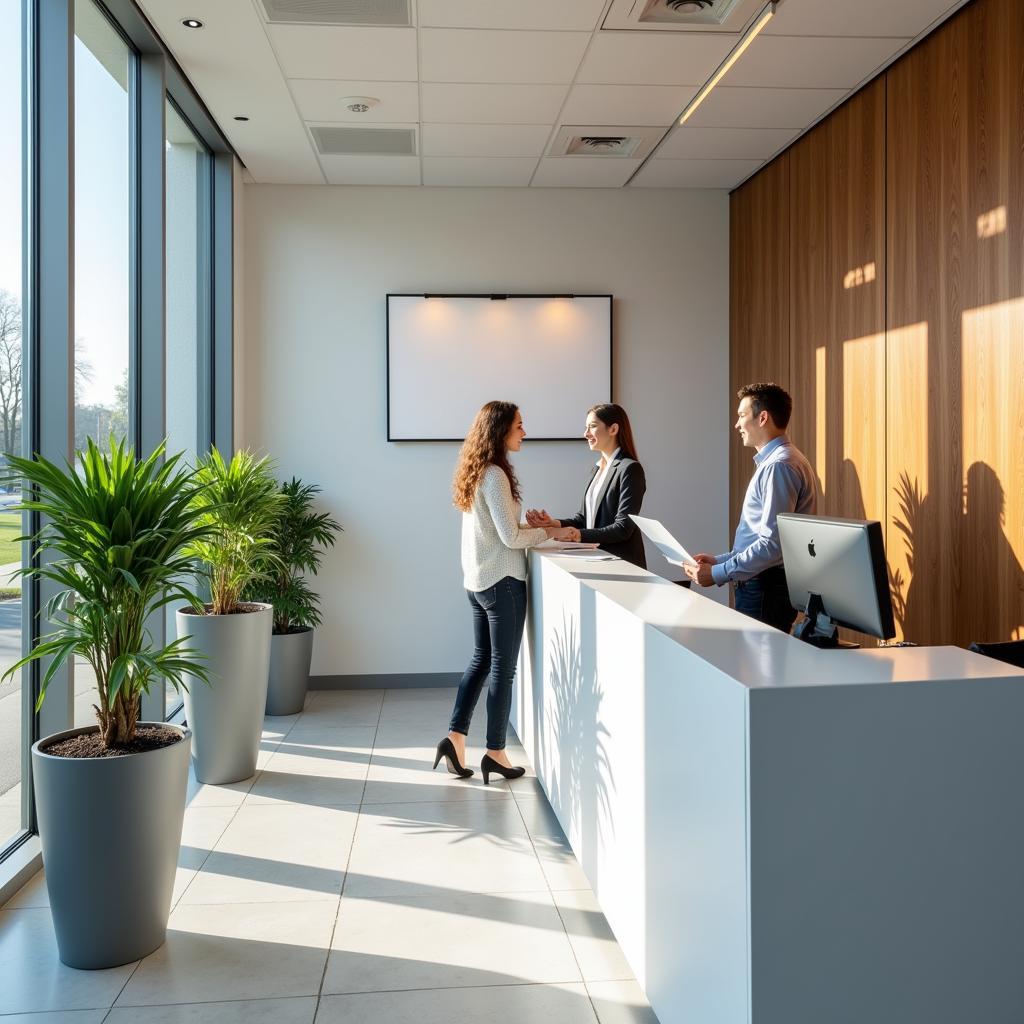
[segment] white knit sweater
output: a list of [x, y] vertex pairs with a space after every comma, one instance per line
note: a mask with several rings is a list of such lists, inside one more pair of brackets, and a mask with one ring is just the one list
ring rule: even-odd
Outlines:
[[486, 590], [505, 577], [510, 576], [520, 580], [526, 580], [527, 563], [525, 549], [546, 539], [546, 531], [542, 528], [523, 527], [520, 523], [520, 506], [513, 498], [510, 484], [504, 472], [492, 464], [485, 471], [477, 487], [472, 509], [463, 514], [461, 552], [465, 589], [475, 592]]

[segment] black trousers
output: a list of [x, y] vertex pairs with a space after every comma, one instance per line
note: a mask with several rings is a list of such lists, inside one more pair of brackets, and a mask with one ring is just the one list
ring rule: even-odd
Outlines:
[[785, 572], [783, 566], [773, 566], [749, 580], [735, 583], [735, 606], [736, 610], [787, 633], [791, 631], [797, 613], [790, 603]]

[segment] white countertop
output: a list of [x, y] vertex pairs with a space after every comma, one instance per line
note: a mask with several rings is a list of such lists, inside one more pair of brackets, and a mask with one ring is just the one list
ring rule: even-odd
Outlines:
[[982, 679], [1004, 679], [1024, 682], [1024, 670], [956, 647], [919, 647], [846, 650], [820, 650], [703, 596], [697, 588], [689, 590], [622, 560], [594, 561], [533, 551], [530, 558], [543, 558], [645, 622], [748, 689], [777, 689], [798, 687]]

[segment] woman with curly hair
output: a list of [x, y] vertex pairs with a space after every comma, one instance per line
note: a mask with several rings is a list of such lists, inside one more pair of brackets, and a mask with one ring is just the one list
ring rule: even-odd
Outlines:
[[508, 779], [519, 778], [526, 769], [510, 765], [505, 749], [513, 679], [525, 623], [526, 603], [526, 549], [550, 537], [561, 540], [579, 540], [579, 531], [571, 527], [526, 528], [520, 521], [520, 490], [508, 454], [519, 450], [526, 435], [519, 409], [513, 402], [491, 401], [479, 411], [461, 449], [453, 483], [454, 505], [463, 512], [461, 554], [464, 582], [473, 616], [475, 651], [458, 689], [448, 735], [437, 745], [434, 767], [445, 757], [449, 773], [465, 779], [474, 774], [465, 764], [465, 743], [474, 709], [488, 675], [486, 752], [480, 764], [486, 785], [492, 773]]

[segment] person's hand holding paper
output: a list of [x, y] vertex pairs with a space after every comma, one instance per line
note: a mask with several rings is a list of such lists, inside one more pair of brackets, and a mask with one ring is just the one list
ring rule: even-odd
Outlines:
[[643, 534], [649, 539], [662, 554], [668, 562], [684, 567], [695, 566], [701, 558], [711, 556], [692, 556], [669, 532], [658, 520], [633, 515], [629, 516]]

